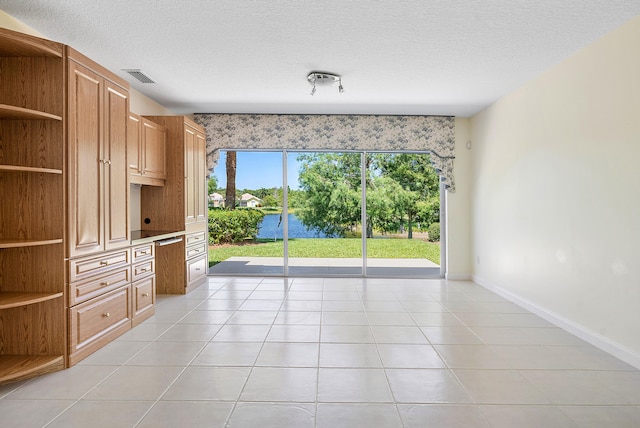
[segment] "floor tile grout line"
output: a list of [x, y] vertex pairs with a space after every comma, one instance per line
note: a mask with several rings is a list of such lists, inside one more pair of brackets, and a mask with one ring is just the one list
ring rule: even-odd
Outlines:
[[[282, 306], [284, 303], [284, 297], [281, 303], [280, 308], [277, 312], [263, 341], [250, 369], [236, 400], [235, 401], [225, 424], [225, 428], [229, 426], [238, 403], [243, 394], [251, 376], [256, 366], [257, 361], [262, 351], [273, 326]], [[288, 284], [286, 293], [287, 293], [289, 288], [290, 288], [290, 284]], [[258, 286], [263, 281], [261, 280]]]

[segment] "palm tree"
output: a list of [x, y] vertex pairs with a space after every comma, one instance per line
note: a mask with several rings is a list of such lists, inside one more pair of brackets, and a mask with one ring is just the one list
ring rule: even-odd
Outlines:
[[226, 207], [231, 210], [235, 209], [236, 191], [236, 151], [228, 151], [226, 155], [226, 176], [227, 180], [226, 185]]

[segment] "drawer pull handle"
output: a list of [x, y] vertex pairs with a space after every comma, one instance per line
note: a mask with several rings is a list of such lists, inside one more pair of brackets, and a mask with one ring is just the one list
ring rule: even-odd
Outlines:
[[140, 252], [139, 255], [143, 256], [141, 255], [146, 255], [149, 253], [146, 251], [142, 251], [144, 252]]
[[140, 272], [147, 272], [147, 268], [142, 268], [141, 267]]
[[101, 282], [100, 285], [103, 286], [108, 286], [111, 284], [108, 282]]
[[108, 313], [105, 313], [104, 312], [103, 317], [107, 318], [110, 317], [110, 313], [106, 312]]
[[200, 271], [202, 269], [200, 268], [195, 268], [196, 271]]
[[143, 292], [142, 297], [149, 297], [149, 293], [144, 293]]
[[109, 262], [110, 261], [103, 260], [101, 262], [100, 260], [100, 265], [103, 266], [108, 266]]

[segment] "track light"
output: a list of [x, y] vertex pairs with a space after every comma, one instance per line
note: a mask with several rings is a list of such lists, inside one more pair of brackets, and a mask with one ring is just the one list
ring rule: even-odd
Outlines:
[[341, 81], [341, 76], [333, 73], [314, 71], [308, 74], [307, 79], [309, 83], [313, 86], [311, 93], [311, 95], [314, 95], [316, 91], [316, 86], [329, 86], [337, 82], [338, 82], [338, 93], [344, 93], [344, 88]]

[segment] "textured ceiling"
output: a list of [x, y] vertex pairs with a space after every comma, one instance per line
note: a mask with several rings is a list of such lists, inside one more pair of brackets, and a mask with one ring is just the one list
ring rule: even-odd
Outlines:
[[[0, 0], [0, 8], [51, 39], [66, 43], [129, 80], [131, 86], [179, 114], [200, 112], [257, 113], [425, 114], [469, 116], [640, 13], [640, 0], [397, 0], [391, 1], [339, 0], [179, 0]], [[342, 74], [345, 93], [339, 94], [336, 87], [319, 87], [314, 97], [305, 76], [314, 69]], [[158, 83], [144, 85], [132, 79], [120, 69], [140, 69]]]

